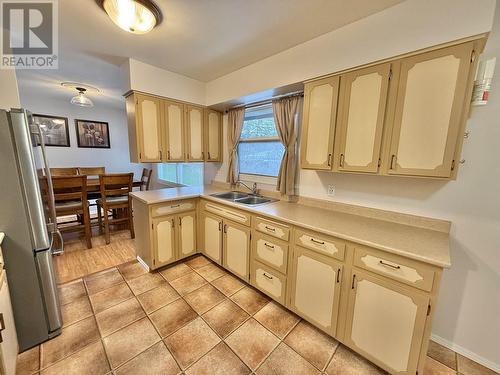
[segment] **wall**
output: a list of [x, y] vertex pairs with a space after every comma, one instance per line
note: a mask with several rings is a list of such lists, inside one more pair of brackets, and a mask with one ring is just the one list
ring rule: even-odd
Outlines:
[[[138, 164], [130, 163], [126, 113], [124, 99], [121, 109], [93, 98], [95, 106], [91, 108], [84, 108], [70, 104], [68, 97], [64, 99], [53, 95], [51, 91], [39, 89], [30, 86], [29, 90], [23, 88], [23, 80], [19, 79], [19, 88], [22, 106], [34, 113], [63, 116], [68, 118], [70, 141], [71, 147], [47, 147], [50, 167], [97, 166], [105, 166], [107, 172], [115, 173], [122, 172], [134, 172], [137, 179], [141, 176], [143, 166], [151, 168], [149, 164]], [[111, 149], [78, 148], [77, 143], [75, 125], [74, 119], [84, 119], [108, 122], [109, 126]]]
[[490, 31], [495, 0], [441, 0], [437, 1], [427, 0], [407, 0], [397, 5], [279, 53], [207, 83], [207, 105], [213, 105], [244, 96], [302, 81], [370, 62], [473, 35]]
[[4, 70], [0, 69], [0, 109], [20, 108], [20, 102], [15, 71], [16, 70]]

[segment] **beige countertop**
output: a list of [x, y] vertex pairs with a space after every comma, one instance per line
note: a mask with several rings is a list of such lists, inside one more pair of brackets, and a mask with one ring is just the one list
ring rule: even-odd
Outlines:
[[190, 187], [172, 188], [131, 193], [132, 197], [146, 204], [154, 204], [182, 199], [202, 197], [206, 199], [221, 203], [254, 213], [259, 214], [295, 225], [382, 250], [438, 266], [447, 268], [451, 266], [449, 250], [449, 234], [442, 232], [368, 217], [309, 206], [301, 204], [279, 201], [258, 206], [247, 206], [213, 197], [209, 194], [225, 191], [221, 188], [210, 186]]

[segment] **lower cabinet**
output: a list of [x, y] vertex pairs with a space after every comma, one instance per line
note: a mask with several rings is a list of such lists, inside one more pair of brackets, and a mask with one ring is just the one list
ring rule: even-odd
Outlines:
[[192, 211], [176, 215], [162, 216], [152, 219], [153, 225], [152, 224], [153, 235], [153, 249], [154, 256], [153, 261], [155, 268], [171, 263], [176, 260], [192, 255], [196, 252], [196, 212]]
[[295, 247], [293, 257], [292, 273], [288, 277], [292, 277], [291, 284], [290, 301], [291, 307], [296, 313], [332, 335], [336, 335], [336, 325], [338, 316], [343, 264], [331, 258], [300, 247]]
[[250, 228], [206, 212], [202, 212], [202, 219], [202, 252], [217, 263], [222, 265], [237, 276], [247, 281], [249, 280], [250, 237]]
[[428, 312], [429, 298], [425, 293], [400, 286], [393, 282], [373, 276], [363, 271], [354, 270], [352, 276], [347, 315], [345, 343], [352, 348], [373, 362], [392, 373], [409, 374], [416, 373], [425, 324]]

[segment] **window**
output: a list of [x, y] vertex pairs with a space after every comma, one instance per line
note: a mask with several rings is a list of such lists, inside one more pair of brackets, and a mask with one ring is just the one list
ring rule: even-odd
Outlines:
[[159, 179], [168, 182], [189, 186], [199, 186], [203, 185], [203, 181], [204, 173], [203, 163], [167, 163], [163, 164], [158, 164], [158, 173]]
[[240, 141], [238, 148], [238, 157], [240, 174], [246, 174], [276, 177], [278, 174], [284, 152], [284, 147], [278, 137], [274, 122], [272, 106], [270, 105], [260, 107], [246, 110]]

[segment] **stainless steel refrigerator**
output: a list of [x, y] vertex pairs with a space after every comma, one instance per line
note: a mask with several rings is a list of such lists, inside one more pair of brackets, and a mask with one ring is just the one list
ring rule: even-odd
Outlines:
[[[0, 230], [6, 234], [2, 247], [6, 271], [9, 285], [20, 351], [23, 351], [59, 334], [62, 326], [62, 319], [52, 257], [54, 252], [62, 251], [62, 238], [57, 230], [51, 179], [40, 127], [34, 123], [33, 118], [29, 112], [21, 109], [12, 109], [8, 111], [0, 110]], [[53, 249], [53, 244], [57, 244], [58, 249]]]

